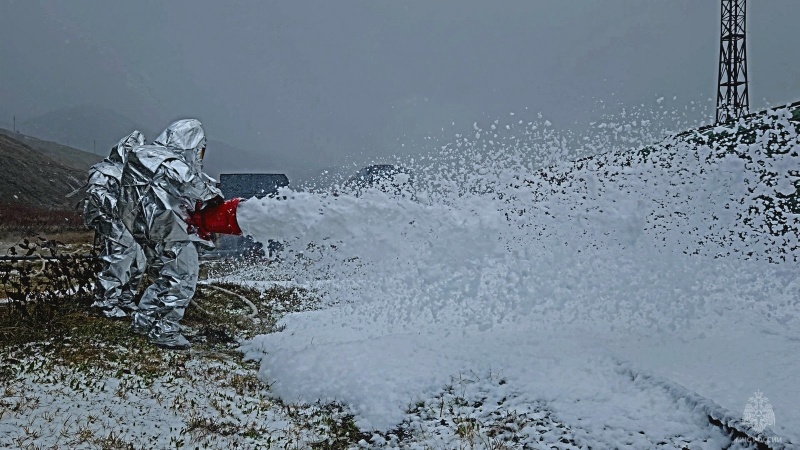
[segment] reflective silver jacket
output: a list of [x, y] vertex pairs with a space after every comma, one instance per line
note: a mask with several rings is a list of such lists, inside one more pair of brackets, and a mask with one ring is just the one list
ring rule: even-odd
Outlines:
[[205, 147], [205, 136], [200, 122], [194, 119], [185, 119], [173, 123], [152, 144], [134, 147], [123, 170], [122, 181], [121, 211], [124, 224], [137, 239], [153, 242], [180, 241], [196, 241], [211, 245], [188, 230], [187, 220], [198, 202], [204, 203], [221, 197], [221, 191], [215, 187], [215, 181], [203, 173], [200, 153]]
[[84, 221], [87, 226], [93, 228], [105, 237], [112, 237], [112, 222], [121, 220], [118, 202], [120, 195], [120, 186], [123, 168], [127, 160], [128, 155], [133, 147], [143, 145], [145, 141], [143, 135], [139, 131], [135, 131], [119, 141], [113, 148], [109, 156], [89, 169], [89, 176], [87, 187], [88, 198], [84, 207]]

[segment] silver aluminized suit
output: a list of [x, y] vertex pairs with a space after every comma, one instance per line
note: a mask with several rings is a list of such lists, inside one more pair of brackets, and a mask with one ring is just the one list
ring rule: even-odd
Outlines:
[[199, 271], [197, 244], [214, 246], [190, 231], [186, 221], [197, 204], [221, 200], [221, 192], [215, 186], [215, 181], [202, 172], [202, 153], [205, 148], [205, 136], [200, 122], [194, 119], [184, 119], [171, 124], [152, 144], [133, 148], [123, 172], [121, 200], [124, 224], [143, 248], [147, 258], [147, 274], [153, 282], [145, 291], [133, 316], [132, 328], [136, 332], [147, 334], [151, 342], [162, 347], [182, 349], [189, 347], [189, 343], [181, 333], [179, 323], [187, 306], [195, 292]]
[[94, 229], [102, 241], [101, 259], [103, 267], [98, 275], [98, 284], [97, 295], [93, 306], [100, 308], [107, 317], [124, 317], [127, 311], [135, 309], [134, 297], [141, 281], [145, 265], [145, 257], [143, 251], [123, 224], [119, 207], [120, 189], [123, 167], [132, 148], [144, 144], [144, 136], [138, 131], [134, 131], [113, 147], [109, 156], [99, 163], [90, 168], [87, 187], [88, 199], [84, 208], [84, 221], [87, 226]]

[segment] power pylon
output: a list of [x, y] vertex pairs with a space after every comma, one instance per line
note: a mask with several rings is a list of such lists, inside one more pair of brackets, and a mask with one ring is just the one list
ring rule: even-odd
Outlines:
[[743, 116], [749, 113], [749, 99], [747, 75], [746, 48], [746, 22], [745, 18], [746, 0], [722, 0], [721, 19], [721, 32], [719, 66], [718, 89], [716, 115], [716, 123], [723, 123]]

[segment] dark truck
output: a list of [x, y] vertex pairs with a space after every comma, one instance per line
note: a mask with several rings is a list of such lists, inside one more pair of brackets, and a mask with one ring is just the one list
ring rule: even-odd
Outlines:
[[[269, 174], [252, 173], [248, 174], [220, 174], [219, 187], [225, 199], [229, 199], [238, 197], [248, 199], [254, 197], [261, 198], [277, 194], [278, 190], [289, 185], [289, 178], [284, 174]], [[214, 239], [215, 249], [203, 252], [201, 256], [205, 259], [211, 259], [273, 256], [280, 246], [277, 242], [270, 241], [265, 249], [263, 244], [255, 241], [249, 236], [218, 235]]]

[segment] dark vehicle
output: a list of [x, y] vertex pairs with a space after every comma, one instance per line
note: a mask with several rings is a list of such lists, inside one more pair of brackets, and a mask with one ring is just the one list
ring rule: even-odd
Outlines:
[[406, 198], [414, 199], [416, 197], [413, 185], [413, 173], [408, 169], [403, 167], [387, 164], [379, 164], [366, 167], [362, 169], [354, 176], [347, 180], [344, 184], [345, 188], [356, 196], [361, 196], [367, 189], [377, 189], [384, 192]]
[[[284, 174], [221, 174], [219, 186], [226, 199], [238, 197], [248, 199], [253, 197], [260, 198], [277, 194], [278, 190], [289, 185], [289, 178]], [[257, 242], [248, 236], [241, 236], [219, 235], [214, 240], [216, 248], [203, 253], [202, 257], [207, 259], [228, 258], [262, 258], [267, 256], [272, 257], [281, 249], [280, 243], [270, 240], [265, 250], [263, 243]]]

